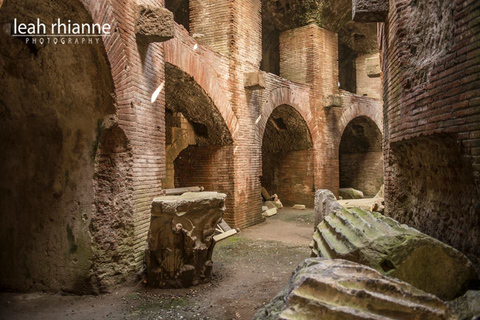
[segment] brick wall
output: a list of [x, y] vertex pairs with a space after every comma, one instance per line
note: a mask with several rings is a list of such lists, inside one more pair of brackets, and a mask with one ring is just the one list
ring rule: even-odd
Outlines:
[[[444, 241], [465, 252], [476, 264], [480, 265], [478, 246], [480, 242], [480, 203], [480, 138], [480, 45], [479, 36], [480, 1], [460, 0], [449, 2], [440, 10], [433, 4], [427, 3], [421, 7], [408, 0], [391, 0], [389, 17], [381, 32], [385, 127], [385, 147], [384, 152], [387, 164], [385, 172], [385, 189], [388, 214]], [[407, 172], [405, 162], [411, 164]], [[422, 174], [431, 171], [431, 176]], [[418, 172], [411, 176], [408, 172]]]
[[383, 183], [383, 152], [364, 152], [366, 153], [342, 154], [340, 156], [340, 187], [345, 188], [352, 187], [363, 192], [365, 196], [375, 196]]
[[[299, 151], [285, 157], [284, 163], [288, 184], [301, 186], [287, 190], [286, 200], [291, 194], [303, 202], [309, 201], [301, 197], [317, 188], [338, 189], [338, 145], [345, 114], [353, 108], [349, 105], [339, 110], [324, 110], [325, 98], [331, 94], [338, 94], [338, 65], [337, 35], [312, 24], [283, 34], [283, 78], [266, 73], [266, 89], [250, 90], [244, 88], [245, 73], [259, 71], [261, 56], [261, 2], [257, 0], [233, 1], [222, 0], [190, 1], [190, 29], [195, 38], [179, 25], [175, 26], [175, 38], [166, 42], [139, 46], [135, 33], [135, 1], [83, 1], [95, 23], [108, 23], [112, 25], [112, 36], [103, 38], [105, 55], [108, 59], [114, 90], [105, 94], [115, 98], [116, 113], [109, 119], [122, 132], [131, 152], [129, 160], [117, 167], [128, 173], [128, 184], [121, 192], [125, 208], [131, 215], [115, 215], [115, 206], [104, 209], [106, 216], [97, 221], [110, 221], [122, 216], [128, 235], [124, 242], [129, 244], [122, 253], [122, 274], [117, 277], [119, 282], [134, 275], [134, 269], [140, 269], [149, 226], [151, 201], [160, 194], [167, 163], [165, 136], [165, 90], [162, 90], [155, 103], [150, 101], [153, 92], [165, 82], [165, 63], [173, 65], [193, 80], [214, 105], [231, 136], [234, 145], [222, 147], [207, 147], [193, 156], [192, 147], [187, 148], [194, 160], [198, 159], [204, 166], [193, 175], [186, 169], [179, 170], [180, 175], [190, 173], [188, 183], [204, 185], [227, 193], [227, 220], [233, 226], [243, 228], [263, 221], [261, 210], [262, 140], [267, 120], [275, 108], [285, 104], [293, 107], [305, 121], [313, 143], [313, 151]], [[358, 114], [373, 114], [376, 109], [366, 100], [352, 98]], [[293, 158], [301, 158], [312, 165], [307, 166], [307, 174], [302, 177], [300, 168]], [[104, 183], [96, 191], [98, 200], [107, 196], [109, 185]], [[123, 158], [118, 154], [102, 154], [102, 158], [118, 162]], [[150, 5], [163, 6], [163, 0], [142, 0]], [[178, 181], [186, 184], [188, 180], [184, 177]], [[117, 281], [105, 281], [105, 287]], [[114, 168], [107, 168], [105, 172], [115, 172]], [[296, 195], [298, 188], [306, 192]]]
[[284, 205], [291, 206], [298, 204], [303, 204], [308, 207], [313, 208], [315, 192], [314, 181], [314, 173], [313, 150], [303, 150], [299, 151], [293, 151], [286, 153], [263, 153], [263, 167], [262, 184], [270, 194], [277, 194]]
[[174, 162], [175, 174], [175, 187], [203, 186], [206, 191], [215, 191], [227, 194], [226, 203], [226, 209], [224, 218], [226, 222], [232, 225], [234, 224], [234, 204], [233, 153], [233, 146], [227, 146], [220, 147], [216, 146], [206, 146], [202, 147], [194, 146], [189, 146], [180, 153]]
[[315, 188], [325, 188], [338, 192], [338, 163], [334, 161], [338, 156], [338, 150], [333, 142], [337, 139], [332, 133], [329, 123], [336, 123], [335, 119], [330, 117], [330, 112], [324, 109], [326, 98], [330, 95], [338, 93], [338, 36], [334, 33], [319, 27], [314, 24], [283, 32], [280, 36], [280, 74], [287, 79], [312, 85], [310, 93], [310, 108], [315, 120], [311, 130], [314, 146], [315, 170]]

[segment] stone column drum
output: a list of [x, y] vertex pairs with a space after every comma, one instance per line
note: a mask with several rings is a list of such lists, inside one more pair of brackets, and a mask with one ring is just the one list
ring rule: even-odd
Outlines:
[[146, 251], [147, 279], [148, 285], [156, 287], [187, 287], [209, 281], [211, 277], [212, 263], [212, 256], [215, 243], [213, 239], [216, 226], [222, 219], [225, 209], [225, 194], [214, 192], [189, 192], [179, 196], [163, 196], [155, 198], [152, 203], [151, 220]]

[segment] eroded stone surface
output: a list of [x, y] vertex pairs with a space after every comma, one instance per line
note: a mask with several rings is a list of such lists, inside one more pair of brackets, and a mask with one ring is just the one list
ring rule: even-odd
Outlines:
[[357, 208], [352, 209], [332, 210], [316, 228], [314, 233], [312, 245], [312, 256], [318, 256], [333, 259], [344, 259], [361, 263], [374, 268], [385, 275], [392, 276], [407, 282], [422, 290], [434, 294], [443, 299], [450, 300], [464, 293], [468, 286], [477, 276], [472, 264], [462, 253], [451, 247], [410, 227], [401, 224], [376, 212], [372, 212]]
[[267, 305], [256, 313], [254, 319], [374, 319], [455, 319], [447, 305], [433, 295], [424, 292], [404, 282], [384, 276], [372, 268], [348, 261], [342, 260], [328, 260], [316, 258], [306, 260], [298, 266], [287, 286]]
[[147, 279], [149, 285], [159, 287], [186, 287], [209, 281], [211, 274], [214, 243], [213, 238], [216, 226], [221, 220], [225, 210], [225, 194], [213, 192], [201, 192], [199, 193], [186, 193], [180, 196], [164, 196], [155, 198], [152, 204], [152, 214], [148, 240], [148, 247], [146, 251]]
[[389, 8], [389, 0], [352, 0], [352, 20], [359, 22], [384, 22], [388, 14]]
[[248, 89], [253, 90], [265, 89], [266, 85], [265, 75], [264, 72], [260, 71], [255, 71], [257, 72], [251, 72], [246, 74], [245, 77], [245, 82], [244, 86]]
[[344, 199], [360, 199], [364, 198], [364, 195], [362, 191], [354, 189], [355, 188], [340, 188], [339, 191], [339, 195]]
[[334, 195], [331, 191], [325, 189], [316, 190], [315, 199], [314, 213], [315, 212], [314, 224], [315, 228], [323, 219], [326, 216], [331, 212], [341, 210], [342, 206], [338, 202]]
[[174, 18], [172, 12], [165, 8], [147, 4], [139, 4], [136, 9], [137, 11], [137, 17], [135, 27], [137, 38], [142, 44], [148, 44], [154, 42], [163, 42], [173, 38], [174, 36]]
[[480, 318], [480, 291], [475, 291], [471, 290], [464, 295], [448, 303], [449, 305], [460, 320], [472, 320]]

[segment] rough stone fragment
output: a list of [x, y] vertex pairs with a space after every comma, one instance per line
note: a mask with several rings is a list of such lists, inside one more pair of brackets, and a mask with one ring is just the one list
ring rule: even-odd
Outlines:
[[283, 208], [283, 205], [280, 200], [275, 200], [273, 201], [274, 205], [278, 208], [276, 209], [279, 209]]
[[287, 319], [348, 319], [455, 319], [447, 305], [435, 296], [424, 292], [404, 282], [384, 276], [372, 268], [345, 260], [328, 260], [316, 258], [317, 259], [308, 259], [298, 266], [288, 284], [271, 302], [257, 312], [253, 319], [260, 320]]
[[255, 72], [251, 72], [246, 74], [245, 77], [245, 82], [244, 87], [247, 89], [254, 90], [265, 89], [266, 87], [265, 73], [261, 71], [257, 71]]
[[304, 205], [297, 204], [295, 205], [291, 208], [298, 210], [305, 210], [306, 208], [306, 206]]
[[316, 256], [334, 259], [344, 259], [361, 263], [374, 268], [382, 273], [402, 280], [409, 283], [426, 292], [434, 294], [443, 299], [450, 300], [464, 293], [470, 283], [478, 278], [471, 262], [459, 251], [439, 241], [416, 230], [378, 213], [356, 208], [348, 209], [332, 210], [315, 229], [312, 245], [312, 256]]
[[262, 212], [264, 212], [268, 210], [269, 208], [266, 206], [262, 206]]
[[389, 0], [352, 0], [352, 20], [358, 22], [384, 22], [387, 17], [389, 10]]
[[365, 61], [367, 76], [371, 78], [375, 78], [380, 77], [381, 73], [380, 62], [378, 57], [375, 57], [371, 58], [366, 58]]
[[362, 191], [354, 189], [355, 188], [340, 188], [339, 191], [339, 195], [344, 199], [360, 199], [364, 198], [364, 195]]
[[380, 212], [378, 213], [384, 214], [385, 209], [384, 202], [385, 201], [378, 200], [374, 202], [369, 209], [369, 211], [376, 212]]
[[148, 238], [148, 244], [146, 252], [147, 280], [149, 285], [157, 287], [186, 287], [210, 280], [212, 265], [212, 255], [215, 242], [213, 240], [216, 225], [221, 222], [225, 209], [225, 194], [211, 192], [189, 193], [178, 196], [163, 196], [154, 199], [152, 204], [151, 221]]
[[330, 190], [325, 189], [321, 189], [316, 191], [315, 195], [314, 206], [314, 229], [322, 221], [324, 217], [328, 215], [331, 212], [342, 209], [342, 207], [337, 201], [334, 195]]
[[459, 320], [469, 320], [480, 319], [480, 291], [474, 291], [470, 290], [464, 295], [452, 301], [448, 302], [448, 304], [457, 316]]
[[374, 198], [384, 198], [384, 186], [383, 184], [380, 188], [380, 189], [376, 195], [375, 194]]
[[174, 20], [173, 13], [167, 9], [163, 7], [156, 6], [152, 4], [138, 4], [136, 10], [137, 15], [136, 18], [135, 30], [138, 41], [144, 45], [155, 42], [163, 42], [173, 38], [174, 36]]
[[273, 195], [272, 196], [273, 201], [272, 199], [273, 204], [278, 208], [276, 209], [280, 209], [283, 208], [283, 204], [282, 203], [279, 199], [278, 195], [276, 194], [275, 194]]
[[277, 208], [273, 202], [271, 201], [265, 201], [264, 204], [266, 206], [270, 209], [275, 208]]
[[265, 217], [269, 217], [277, 214], [277, 208], [272, 208], [270, 209], [269, 209], [264, 212], [263, 213], [263, 214]]
[[325, 107], [329, 108], [336, 107], [341, 107], [342, 105], [341, 101], [341, 97], [337, 95], [329, 95], [326, 99]]

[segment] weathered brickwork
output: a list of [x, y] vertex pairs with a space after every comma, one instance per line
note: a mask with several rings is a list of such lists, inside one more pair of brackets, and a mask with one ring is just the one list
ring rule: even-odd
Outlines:
[[478, 249], [480, 242], [480, 152], [480, 2], [469, 0], [447, 1], [440, 12], [432, 3], [421, 7], [416, 1], [404, 0], [390, 0], [390, 11], [387, 21], [381, 29], [382, 62], [384, 95], [385, 135], [384, 155], [386, 160], [385, 181], [386, 202], [388, 214], [463, 251], [479, 266], [480, 260]]
[[[75, 54], [65, 52], [87, 79], [96, 79], [90, 95], [71, 89], [73, 76], [65, 77], [66, 92], [76, 91], [71, 97], [65, 94], [54, 97], [54, 104], [62, 107], [72, 101], [89, 105], [81, 110], [88, 120], [79, 131], [65, 118], [51, 118], [52, 122], [30, 124], [30, 128], [51, 127], [58, 121], [60, 130], [65, 130], [64, 143], [59, 132], [49, 132], [60, 143], [44, 149], [47, 159], [57, 159], [57, 147], [67, 152], [73, 148], [80, 152], [78, 159], [60, 158], [65, 165], [58, 181], [50, 181], [57, 196], [62, 181], [70, 179], [69, 199], [52, 200], [56, 215], [46, 231], [53, 236], [36, 243], [43, 231], [36, 229], [28, 243], [28, 260], [9, 259], [24, 249], [15, 235], [29, 233], [16, 227], [14, 219], [2, 217], [2, 235], [16, 241], [14, 245], [5, 240], [1, 258], [9, 265], [2, 265], [1, 284], [19, 290], [42, 289], [74, 291], [107, 291], [119, 282], [133, 279], [142, 266], [153, 198], [161, 194], [167, 163], [174, 166], [173, 183], [183, 186], [202, 185], [208, 190], [227, 193], [225, 218], [232, 227], [244, 228], [263, 221], [261, 191], [262, 182], [272, 176], [263, 145], [269, 125], [284, 134], [312, 144], [284, 154], [276, 160], [277, 176], [283, 179], [282, 190], [272, 190], [288, 203], [300, 203], [311, 206], [316, 188], [328, 188], [337, 193], [339, 184], [339, 144], [344, 129], [355, 117], [366, 116], [383, 128], [380, 101], [338, 90], [338, 38], [335, 33], [312, 24], [282, 33], [280, 41], [281, 76], [265, 73], [265, 89], [245, 89], [245, 74], [259, 71], [262, 54], [261, 2], [257, 0], [233, 1], [222, 0], [190, 1], [190, 33], [182, 25], [176, 24], [173, 31], [174, 38], [162, 43], [140, 41], [136, 37], [137, 4], [144, 3], [151, 7], [164, 7], [164, 0], [120, 1], [68, 0], [82, 8], [81, 19], [112, 26], [112, 36], [103, 37], [103, 44], [90, 53], [94, 64], [85, 63]], [[178, 108], [189, 122], [197, 136], [198, 145], [189, 145], [174, 158], [166, 155], [166, 110], [170, 108]], [[67, 266], [49, 286], [41, 280], [53, 277], [52, 271], [39, 268], [24, 269], [41, 253], [42, 265]], [[339, 95], [342, 107], [324, 108], [330, 95]], [[295, 117], [286, 116], [279, 121], [276, 111], [286, 106], [295, 112]], [[53, 78], [59, 75], [57, 67], [40, 63], [38, 75], [48, 68]], [[208, 108], [188, 108], [197, 93]], [[10, 86], [1, 86], [0, 98], [8, 104], [16, 104], [2, 97], [10, 95]], [[166, 94], [179, 83], [179, 93], [187, 93], [182, 99]], [[15, 14], [17, 9], [5, 4], [0, 13]], [[35, 201], [25, 211], [25, 219], [34, 214]], [[301, 129], [293, 131], [292, 119], [302, 124]], [[70, 262], [53, 262], [61, 255]], [[7, 131], [16, 127], [14, 120], [8, 123]], [[221, 135], [220, 143], [206, 139]], [[33, 8], [41, 0], [27, 0]], [[30, 96], [32, 101], [45, 101], [39, 96]], [[62, 57], [50, 55], [51, 60], [62, 61]], [[80, 188], [82, 200], [74, 198]], [[158, 90], [158, 97], [152, 102], [152, 94]], [[38, 203], [46, 203], [39, 192]], [[6, 195], [13, 191], [5, 184]], [[4, 60], [0, 60], [0, 69], [5, 68]], [[31, 220], [42, 225], [46, 220]], [[277, 146], [274, 138], [267, 144]], [[212, 121], [218, 124], [218, 130], [211, 125]], [[7, 73], [8, 81], [16, 77]], [[203, 138], [211, 143], [202, 145]], [[32, 84], [26, 83], [26, 92]], [[93, 70], [100, 75], [91, 76]], [[174, 99], [180, 106], [167, 99]]]
[[225, 202], [226, 206], [224, 217], [228, 224], [234, 224], [234, 206], [233, 161], [233, 146], [227, 146], [221, 147], [211, 146], [203, 147], [191, 146], [181, 152], [174, 163], [175, 169], [175, 185], [178, 187], [203, 186], [206, 191], [217, 191], [228, 195]]

